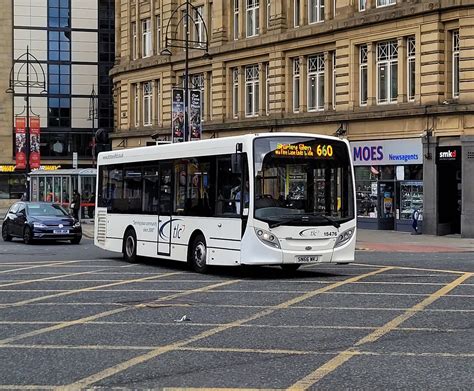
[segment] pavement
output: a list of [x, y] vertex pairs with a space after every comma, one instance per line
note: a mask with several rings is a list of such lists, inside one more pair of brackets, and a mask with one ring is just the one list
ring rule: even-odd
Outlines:
[[[360, 251], [410, 253], [457, 253], [474, 252], [474, 239], [468, 238], [463, 238], [459, 235], [436, 236], [423, 234], [419, 235], [413, 235], [406, 232], [392, 231], [370, 230], [358, 229], [357, 234], [357, 239], [356, 250]], [[90, 239], [94, 238], [94, 225], [92, 221], [88, 222], [83, 222], [83, 236]]]

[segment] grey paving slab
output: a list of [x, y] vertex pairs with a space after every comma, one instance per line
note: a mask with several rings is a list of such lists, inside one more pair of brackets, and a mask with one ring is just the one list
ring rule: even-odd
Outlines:
[[434, 353], [469, 354], [473, 355], [472, 359], [474, 360], [474, 342], [472, 329], [470, 330], [460, 330], [452, 332], [448, 331], [407, 331], [395, 330], [383, 336], [378, 340], [372, 343], [365, 344], [361, 349], [365, 350], [383, 353], [403, 352], [408, 353]]
[[307, 351], [310, 350], [314, 351], [333, 352], [344, 350], [348, 347], [353, 345], [359, 339], [368, 334], [367, 330], [314, 329], [284, 329], [274, 328], [270, 329], [260, 328], [254, 328], [250, 330], [247, 328], [233, 328], [196, 342], [190, 345], [196, 347], [214, 347], [264, 349], [290, 349]]
[[437, 328], [443, 330], [456, 329], [463, 330], [474, 329], [474, 317], [472, 312], [439, 312], [426, 311], [418, 313], [403, 323], [403, 327], [428, 327]]
[[[161, 346], [185, 339], [210, 328], [206, 326], [180, 327], [180, 325], [133, 324], [118, 324], [114, 325], [106, 324], [81, 324], [54, 331], [28, 338], [22, 340], [21, 344], [38, 345], [65, 345], [72, 346], [95, 345], [120, 346]], [[107, 320], [107, 318], [103, 318], [100, 320]]]
[[375, 308], [382, 308], [386, 307], [391, 308], [409, 308], [423, 300], [426, 296], [394, 295], [386, 295], [374, 294], [370, 295], [356, 294], [344, 294], [331, 292], [327, 292], [305, 300], [298, 304], [300, 306], [337, 306], [352, 307]]
[[403, 311], [365, 310], [350, 309], [348, 308], [338, 310], [332, 309], [290, 308], [275, 312], [270, 315], [260, 318], [255, 321], [250, 322], [250, 324], [261, 324], [277, 326], [302, 326], [306, 327], [317, 326], [325, 326], [329, 327], [333, 326], [360, 327], [379, 327], [402, 313]]
[[124, 372], [98, 382], [95, 386], [108, 388], [115, 387], [123, 387], [135, 389], [147, 389], [159, 387], [194, 387], [207, 389], [216, 388], [286, 388], [314, 367], [318, 367], [333, 356], [330, 355], [310, 356], [252, 353], [215, 352], [170, 352], [144, 363], [128, 369]]
[[253, 306], [251, 305], [264, 306], [274, 306], [301, 295], [301, 293], [271, 292], [246, 293], [238, 292], [222, 292], [208, 291], [210, 292], [198, 293], [193, 294], [190, 298], [198, 303], [205, 304], [215, 304], [224, 303], [230, 305], [246, 305]]
[[[111, 322], [141, 322], [150, 323], [155, 322], [174, 323], [174, 321], [180, 319], [185, 315], [190, 321], [178, 327], [189, 327], [195, 324], [225, 324], [249, 317], [262, 310], [259, 308], [244, 308], [209, 306], [202, 306], [193, 304], [192, 301], [187, 301], [185, 297], [179, 300], [172, 300], [169, 307], [151, 307], [134, 308], [129, 311], [109, 316], [105, 320]], [[173, 306], [173, 304], [180, 304], [184, 306]]]
[[44, 305], [32, 304], [20, 308], [16, 307], [0, 308], [0, 318], [2, 321], [19, 322], [61, 322], [74, 320], [93, 315], [117, 308], [121, 308], [121, 306], [111, 305], [92, 305], [84, 306], [80, 305], [70, 306], [58, 304], [52, 305]]
[[323, 390], [347, 389], [358, 390], [469, 390], [474, 381], [472, 367], [474, 363], [472, 359], [460, 358], [416, 357], [382, 356], [367, 357], [363, 356], [354, 357], [316, 384], [312, 389]]
[[[438, 299], [433, 303], [426, 308], [433, 309], [450, 309], [469, 310], [474, 311], [474, 296], [469, 297], [465, 297], [453, 296], [447, 295], [449, 296], [444, 296]], [[449, 292], [449, 294], [453, 294], [453, 292]]]
[[84, 289], [106, 284], [107, 283], [83, 281], [79, 282], [74, 282], [70, 281], [66, 282], [61, 282], [53, 280], [51, 281], [44, 281], [28, 282], [28, 280], [24, 280], [22, 284], [0, 287], [0, 294], [6, 291], [12, 291], [33, 290], [42, 291], [45, 293], [49, 293], [49, 291], [70, 291]]
[[137, 355], [137, 351], [106, 351], [96, 350], [44, 349], [32, 349], [0, 348], [0, 385], [54, 385], [58, 386], [68, 384], [128, 359]]
[[434, 285], [412, 284], [402, 284], [395, 282], [388, 284], [387, 283], [381, 284], [346, 284], [334, 289], [333, 292], [343, 292], [366, 293], [379, 293], [383, 294], [390, 293], [403, 293], [410, 294], [408, 293], [423, 294], [428, 295], [435, 292], [443, 287], [443, 285]]

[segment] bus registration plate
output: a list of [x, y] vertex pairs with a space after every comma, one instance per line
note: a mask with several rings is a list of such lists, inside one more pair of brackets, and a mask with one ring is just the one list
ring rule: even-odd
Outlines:
[[306, 263], [317, 262], [319, 259], [319, 255], [314, 255], [310, 256], [296, 256], [296, 261], [299, 263]]

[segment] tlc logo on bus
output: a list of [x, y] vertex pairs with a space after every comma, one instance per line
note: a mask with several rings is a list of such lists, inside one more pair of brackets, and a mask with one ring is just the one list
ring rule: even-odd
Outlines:
[[384, 156], [383, 150], [383, 146], [379, 145], [380, 146], [369, 146], [361, 147], [361, 146], [353, 148], [353, 157], [354, 161], [366, 161], [366, 162], [383, 160]]

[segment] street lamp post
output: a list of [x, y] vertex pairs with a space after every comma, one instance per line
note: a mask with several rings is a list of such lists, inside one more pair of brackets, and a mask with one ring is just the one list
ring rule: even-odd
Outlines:
[[[203, 58], [211, 58], [208, 52], [209, 46], [208, 31], [204, 20], [198, 9], [188, 1], [187, 1], [175, 9], [169, 18], [165, 32], [165, 47], [159, 54], [171, 56], [170, 47], [181, 48], [185, 49], [184, 92], [184, 140], [189, 141], [189, 49], [197, 49], [205, 52]], [[192, 39], [190, 36], [190, 24], [194, 21], [191, 12], [195, 14], [202, 24], [204, 30], [205, 36], [201, 37], [197, 28], [195, 32], [199, 39]], [[175, 29], [171, 32], [174, 36], [173, 40], [169, 35], [171, 22], [173, 18], [179, 11], [183, 11], [183, 16], [179, 19]], [[184, 32], [184, 39], [175, 38], [178, 36], [178, 28], [183, 22]]]
[[[10, 72], [9, 87], [6, 91], [6, 93], [15, 94], [15, 87], [22, 87], [26, 89], [25, 101], [26, 103], [26, 122], [25, 126], [26, 150], [25, 174], [26, 178], [26, 200], [29, 200], [30, 196], [29, 171], [30, 173], [30, 94], [30, 90], [36, 88], [42, 89], [41, 94], [47, 93], [46, 88], [46, 77], [43, 67], [39, 61], [29, 50], [29, 46], [27, 46], [26, 52], [15, 60], [14, 61]], [[26, 78], [22, 79], [22, 71], [26, 65]], [[18, 71], [15, 73], [15, 64], [21, 64]], [[42, 81], [39, 79], [42, 74]], [[38, 67], [41, 72], [40, 74], [38, 71]]]
[[96, 103], [97, 103], [97, 95], [95, 91], [95, 87], [93, 84], [90, 97], [89, 104], [89, 115], [88, 120], [92, 121], [91, 126], [92, 130], [91, 149], [93, 165], [95, 166], [95, 150], [96, 146], [95, 139], [95, 119], [98, 119], [98, 111]]

